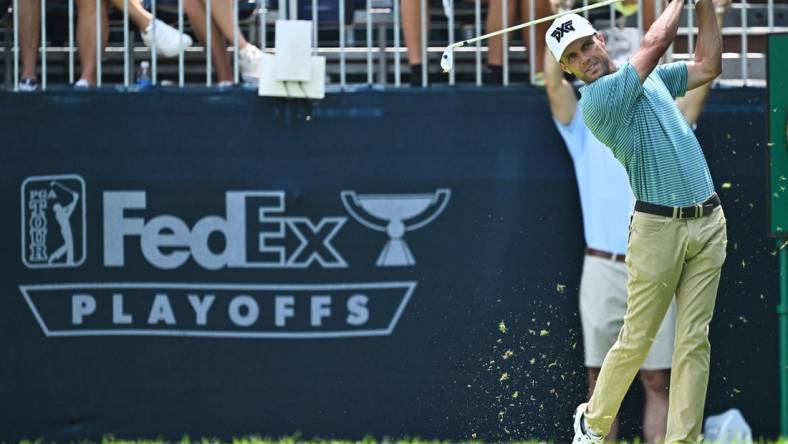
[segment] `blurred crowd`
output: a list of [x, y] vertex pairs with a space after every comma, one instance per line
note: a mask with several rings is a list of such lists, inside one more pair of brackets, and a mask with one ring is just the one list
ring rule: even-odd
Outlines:
[[[232, 0], [211, 0], [210, 14], [212, 63], [218, 86], [232, 86], [234, 78], [227, 45], [232, 45], [237, 34], [240, 73], [244, 81], [255, 82], [259, 77], [262, 52], [258, 47], [248, 42], [233, 16]], [[89, 89], [97, 84], [97, 63], [100, 58], [97, 52], [102, 53], [107, 46], [109, 37], [109, 13], [112, 8], [123, 10], [125, 0], [76, 0], [76, 40], [79, 57], [79, 77], [73, 85], [74, 89]], [[141, 0], [127, 0], [129, 21], [138, 31], [145, 45], [155, 51], [158, 57], [171, 58], [177, 56], [193, 43], [192, 37], [159, 19], [154, 19], [153, 15], [145, 8]], [[20, 91], [35, 91], [38, 87], [38, 56], [41, 34], [41, 3], [37, 0], [18, 0], [18, 17], [20, 57], [21, 61], [19, 87]], [[183, 0], [183, 9], [192, 33], [205, 45], [208, 34], [207, 10], [205, 0]], [[101, 23], [100, 37], [97, 37], [97, 23]]]
[[[183, 10], [186, 20], [183, 32], [177, 28], [177, 15], [172, 13], [177, 1], [158, 0], [157, 10], [170, 8], [169, 21], [154, 17], [150, 10], [149, 0], [127, 0], [129, 22], [137, 30], [142, 41], [157, 57], [170, 58], [177, 57], [197, 40], [206, 48], [210, 48], [214, 83], [222, 88], [234, 85], [233, 47], [236, 36], [238, 40], [238, 67], [242, 82], [256, 82], [260, 75], [262, 51], [248, 40], [234, 15], [233, 0], [212, 0], [210, 4], [211, 19], [207, 20], [207, 0], [182, 0]], [[111, 11], [117, 16], [124, 6], [124, 0], [74, 0], [76, 8], [75, 38], [78, 51], [78, 74], [72, 86], [77, 89], [87, 89], [97, 85], [97, 67], [108, 44]], [[453, 10], [472, 7], [474, 0], [444, 0], [442, 5], [432, 4], [439, 0], [400, 0], [401, 21], [407, 53], [408, 68], [405, 73], [412, 87], [427, 86], [431, 80], [422, 81], [425, 69], [435, 79], [437, 63], [430, 67], [423, 59], [422, 28], [430, 32], [432, 10], [441, 5], [449, 15]], [[616, 57], [625, 58], [637, 46], [642, 33], [632, 22], [641, 23], [645, 31], [654, 22], [656, 12], [662, 8], [661, 0], [626, 0], [615, 5], [613, 12], [608, 7], [592, 10], [589, 20], [607, 22], [598, 29], [604, 29], [610, 52]], [[41, 2], [37, 0], [18, 0], [18, 25], [20, 54], [19, 91], [34, 91], [39, 88], [39, 65], [41, 38]], [[486, 15], [482, 32], [486, 33], [551, 14], [557, 10], [567, 10], [582, 6], [581, 0], [533, 0], [533, 12], [530, 0], [480, 0]], [[509, 35], [509, 45], [517, 43], [526, 49], [534, 48], [530, 59], [533, 66], [526, 75], [530, 84], [544, 85], [544, 36], [548, 23], [535, 26], [533, 43], [529, 27]], [[504, 82], [504, 42], [500, 36], [486, 40], [486, 62], [482, 72], [482, 84], [499, 85]], [[12, 0], [0, 0], [0, 10], [11, 9]], [[422, 24], [421, 1], [426, 1], [427, 11]], [[263, 3], [245, 0], [241, 3], [258, 5]], [[97, 39], [97, 23], [100, 23], [100, 35]], [[63, 4], [59, 0], [46, 5]], [[504, 1], [507, 9], [504, 21]], [[610, 24], [611, 14], [615, 21]]]

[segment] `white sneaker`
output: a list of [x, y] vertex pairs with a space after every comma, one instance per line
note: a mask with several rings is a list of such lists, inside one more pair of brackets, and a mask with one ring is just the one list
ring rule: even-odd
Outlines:
[[254, 45], [248, 44], [239, 51], [239, 62], [242, 79], [248, 83], [253, 83], [258, 81], [261, 75], [262, 65], [261, 66], [262, 56], [262, 51]]
[[91, 84], [87, 81], [89, 80], [83, 79], [82, 78], [73, 84], [73, 89], [78, 90], [87, 90], [91, 88]]
[[587, 403], [582, 403], [577, 408], [574, 415], [574, 438], [572, 442], [574, 444], [599, 444], [603, 443], [603, 438], [594, 434], [587, 429], [585, 424], [584, 415], [587, 405]]
[[19, 80], [18, 86], [18, 90], [24, 92], [32, 92], [38, 90], [38, 85], [37, 80], [31, 77], [24, 77]]
[[187, 48], [192, 44], [192, 40], [190, 36], [179, 32], [178, 30], [156, 18], [155, 41], [153, 34], [153, 20], [141, 34], [143, 41], [150, 49], [155, 45], [158, 55], [165, 57], [174, 57]]

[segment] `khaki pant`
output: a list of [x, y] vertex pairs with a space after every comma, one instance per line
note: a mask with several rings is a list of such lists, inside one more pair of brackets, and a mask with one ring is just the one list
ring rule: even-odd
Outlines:
[[589, 402], [585, 417], [590, 430], [603, 436], [608, 433], [626, 392], [648, 353], [675, 293], [677, 307], [675, 343], [672, 366], [666, 443], [697, 443], [700, 437], [709, 372], [710, 350], [708, 332], [716, 298], [721, 269], [726, 256], [726, 222], [722, 208], [718, 207], [708, 216], [692, 219], [677, 219], [635, 212], [631, 221], [629, 245], [627, 251], [628, 286], [627, 311], [617, 341], [604, 360], [595, 390]]
[[[627, 266], [623, 263], [595, 256], [585, 255], [580, 285], [579, 306], [583, 336], [585, 367], [600, 368], [608, 352], [615, 343], [622, 326], [627, 307]], [[641, 367], [644, 370], [662, 370], [671, 368], [674, 343], [676, 306], [675, 301], [668, 310], [656, 335], [653, 345]]]

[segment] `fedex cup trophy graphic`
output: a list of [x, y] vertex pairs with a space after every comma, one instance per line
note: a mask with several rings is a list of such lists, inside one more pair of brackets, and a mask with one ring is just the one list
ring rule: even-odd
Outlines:
[[418, 229], [430, 223], [442, 213], [448, 203], [451, 193], [450, 189], [438, 189], [432, 194], [358, 194], [354, 191], [342, 191], [340, 196], [347, 211], [356, 221], [373, 230], [386, 232], [389, 238], [376, 262], [377, 266], [383, 267], [396, 266], [411, 266], [416, 263], [415, 259], [403, 237], [406, 232]]

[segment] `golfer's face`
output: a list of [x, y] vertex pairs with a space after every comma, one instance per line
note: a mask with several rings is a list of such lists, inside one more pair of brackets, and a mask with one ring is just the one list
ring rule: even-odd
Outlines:
[[574, 41], [565, 49], [561, 62], [561, 68], [574, 75], [579, 79], [586, 83], [590, 83], [602, 76], [610, 73], [610, 65], [604, 42], [598, 35], [594, 35], [581, 38]]

